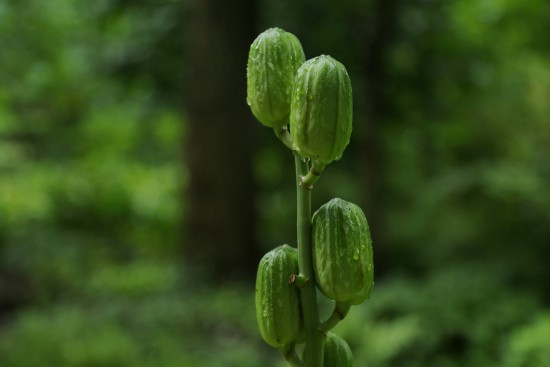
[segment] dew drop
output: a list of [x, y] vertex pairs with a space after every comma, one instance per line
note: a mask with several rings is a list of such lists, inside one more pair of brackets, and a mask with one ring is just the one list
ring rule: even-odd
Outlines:
[[352, 258], [357, 261], [358, 259], [359, 261], [359, 249], [357, 248], [355, 248], [353, 252]]

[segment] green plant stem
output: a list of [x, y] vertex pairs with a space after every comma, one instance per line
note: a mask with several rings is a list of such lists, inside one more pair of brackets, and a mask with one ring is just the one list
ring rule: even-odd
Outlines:
[[278, 130], [274, 128], [273, 131], [274, 129], [275, 134], [280, 141], [286, 146], [293, 151], [294, 147], [293, 142], [291, 138], [287, 128], [285, 127], [279, 130]]
[[302, 159], [296, 151], [294, 151], [296, 170], [297, 200], [297, 239], [299, 255], [299, 263], [300, 275], [307, 280], [304, 285], [300, 290], [300, 294], [304, 323], [306, 342], [304, 354], [305, 358], [304, 367], [323, 367], [323, 349], [324, 337], [318, 328], [320, 323], [312, 261], [311, 234], [311, 190], [301, 185], [302, 177], [308, 173], [308, 165]]
[[349, 311], [351, 306], [352, 305], [348, 303], [344, 303], [336, 302], [335, 307], [332, 313], [327, 320], [321, 323], [320, 328], [325, 334], [335, 326], [342, 320], [343, 320]]
[[285, 146], [293, 151], [296, 150], [292, 139], [288, 130], [288, 126], [289, 122], [288, 116], [287, 116], [282, 127], [273, 127], [274, 132], [278, 139], [282, 141]]
[[303, 367], [303, 363], [300, 359], [295, 349], [295, 345], [291, 345], [287, 346], [283, 351], [285, 358], [290, 364], [291, 366], [296, 367]]
[[301, 185], [306, 189], [311, 190], [313, 189], [313, 185], [319, 178], [323, 172], [325, 168], [325, 164], [320, 162], [316, 160], [312, 160], [311, 168], [309, 170], [306, 175], [301, 178]]

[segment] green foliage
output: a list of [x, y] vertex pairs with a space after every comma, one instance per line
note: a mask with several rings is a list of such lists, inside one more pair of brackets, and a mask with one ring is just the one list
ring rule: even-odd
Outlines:
[[[380, 236], [373, 237], [378, 281], [369, 304], [353, 308], [336, 332], [348, 340], [359, 366], [466, 366], [548, 367], [549, 306], [550, 170], [550, 56], [548, 49], [550, 2], [517, 0], [403, 1], [313, 1], [259, 1], [259, 29], [277, 25], [298, 34], [309, 55], [328, 53], [344, 63], [354, 83], [354, 135], [342, 160], [317, 182], [313, 209], [335, 196], [362, 204], [374, 178], [360, 179], [365, 163], [360, 152], [364, 132], [371, 132], [366, 112], [377, 111], [378, 140], [381, 150]], [[189, 177], [179, 159], [186, 126], [179, 104], [185, 84], [189, 10], [186, 3], [171, 0], [101, 1], [21, 0], [0, 2], [0, 290], [0, 365], [9, 367], [62, 366], [283, 366], [278, 353], [262, 348], [254, 321], [253, 294], [249, 286], [206, 287], [195, 273], [181, 277], [179, 240], [185, 203], [179, 199]], [[272, 243], [284, 243], [292, 236], [295, 219], [291, 205], [294, 189], [286, 154], [268, 132], [255, 134], [254, 170], [259, 188], [257, 236], [265, 251]], [[378, 82], [366, 75], [380, 4], [390, 4]], [[370, 93], [374, 89], [379, 99], [373, 108]], [[370, 219], [372, 207], [362, 205]]]
[[[12, 289], [7, 280], [0, 283], [3, 296], [1, 302], [16, 303], [28, 298], [48, 299], [68, 291], [78, 293], [83, 282], [104, 266], [137, 256], [169, 257], [177, 248], [177, 226], [182, 210], [175, 200], [187, 177], [179, 165], [178, 152], [183, 131], [181, 118], [175, 107], [160, 102], [156, 83], [145, 66], [127, 83], [123, 77], [112, 79], [113, 71], [125, 55], [121, 55], [116, 61], [109, 58], [121, 42], [128, 46], [140, 31], [135, 11], [145, 18], [145, 9], [133, 9], [114, 17], [117, 7], [105, 3], [59, 2], [22, 1], [3, 5], [0, 41], [10, 51], [0, 54], [0, 64], [6, 72], [0, 75], [3, 88], [0, 94], [0, 152], [5, 153], [0, 160], [0, 265], [8, 275], [30, 285], [24, 290]], [[159, 30], [156, 23], [150, 21], [147, 34], [162, 37], [167, 30]], [[167, 9], [158, 8], [154, 16], [161, 16]], [[153, 47], [144, 43], [142, 52]]]
[[508, 352], [506, 353], [505, 366], [515, 367], [532, 366], [546, 366], [550, 365], [550, 353], [547, 342], [550, 337], [550, 315], [546, 312], [542, 312], [536, 317], [534, 321], [523, 327], [513, 333], [507, 346]]
[[[501, 286], [509, 281], [505, 269], [486, 268], [483, 264], [456, 264], [451, 268], [439, 271], [428, 277], [413, 279], [409, 277], [397, 276], [378, 283], [368, 304], [352, 310], [348, 316], [349, 322], [338, 325], [336, 331], [348, 340], [359, 365], [380, 366], [492, 366], [502, 365], [514, 355], [523, 358], [525, 353], [537, 350], [537, 344], [528, 345], [517, 352], [508, 345], [516, 345], [519, 334], [541, 306], [538, 300], [527, 292], [519, 290], [511, 292]], [[360, 329], [353, 325], [364, 325]], [[544, 331], [540, 326], [541, 337]], [[545, 364], [533, 364], [540, 367]]]
[[[105, 269], [86, 285], [86, 295], [74, 300], [61, 301], [46, 307], [22, 311], [9, 327], [5, 328], [0, 336], [0, 366], [27, 367], [48, 364], [62, 367], [93, 366], [134, 366], [138, 367], [159, 366], [203, 366], [208, 367], [265, 365], [266, 357], [257, 351], [255, 325], [248, 322], [254, 313], [253, 296], [239, 286], [220, 290], [212, 289], [194, 290], [185, 285], [189, 290], [176, 292], [180, 285], [181, 278], [174, 264], [154, 262]], [[210, 348], [216, 349], [216, 358], [212, 358]]]

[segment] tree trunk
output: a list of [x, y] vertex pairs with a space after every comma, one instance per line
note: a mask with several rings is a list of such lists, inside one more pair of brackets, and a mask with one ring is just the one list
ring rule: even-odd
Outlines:
[[184, 237], [185, 261], [216, 280], [236, 279], [255, 274], [258, 258], [255, 244], [254, 187], [251, 169], [251, 115], [246, 102], [246, 69], [248, 49], [255, 36], [254, 22], [255, 16], [255, 2], [251, 0], [225, 1], [220, 0], [202, 0], [196, 2], [192, 15], [190, 59], [191, 67], [187, 96], [188, 128], [185, 146], [185, 158], [190, 178], [185, 200], [187, 206]]
[[388, 49], [392, 32], [396, 21], [395, 17], [397, 4], [393, 1], [377, 0], [374, 3], [372, 18], [373, 22], [366, 22], [373, 25], [371, 29], [365, 29], [367, 45], [363, 60], [365, 67], [365, 83], [367, 92], [366, 109], [365, 113], [367, 122], [366, 127], [363, 131], [361, 151], [363, 165], [362, 180], [367, 188], [366, 202], [367, 214], [374, 241], [379, 265], [377, 269], [383, 271], [385, 262], [384, 229], [384, 200], [383, 179], [385, 175], [381, 143], [383, 135], [381, 132], [383, 120], [389, 105], [384, 88], [387, 76], [384, 59]]

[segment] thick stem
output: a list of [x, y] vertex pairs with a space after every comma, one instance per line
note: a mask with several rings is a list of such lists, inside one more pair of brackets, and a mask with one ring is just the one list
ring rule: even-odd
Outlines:
[[274, 132], [278, 139], [281, 140], [286, 147], [293, 151], [297, 149], [296, 148], [290, 135], [288, 128], [289, 121], [289, 117], [287, 116], [283, 122], [282, 126], [279, 126], [273, 127]]
[[320, 162], [316, 160], [312, 160], [311, 168], [307, 174], [301, 178], [300, 183], [305, 189], [309, 190], [313, 190], [313, 185], [319, 178], [323, 172], [325, 168], [325, 164]]
[[318, 328], [320, 323], [312, 261], [311, 234], [311, 191], [300, 184], [303, 176], [308, 173], [308, 165], [301, 158], [297, 152], [294, 152], [296, 169], [297, 199], [297, 239], [299, 255], [299, 264], [300, 274], [306, 281], [304, 285], [300, 290], [301, 302], [304, 322], [306, 341], [304, 354], [305, 358], [304, 367], [323, 367], [323, 349], [324, 337]]
[[290, 149], [293, 150], [295, 149], [294, 146], [292, 139], [288, 131], [288, 129], [285, 125], [285, 127], [279, 129], [275, 128], [273, 129], [278, 139], [286, 146]]
[[326, 333], [339, 323], [342, 319], [343, 320], [349, 311], [351, 306], [352, 305], [348, 303], [344, 303], [336, 302], [333, 312], [328, 319], [321, 323], [320, 328], [324, 333]]
[[283, 351], [285, 358], [289, 363], [292, 367], [303, 367], [303, 363], [300, 359], [297, 353], [296, 352], [294, 344], [287, 346]]

